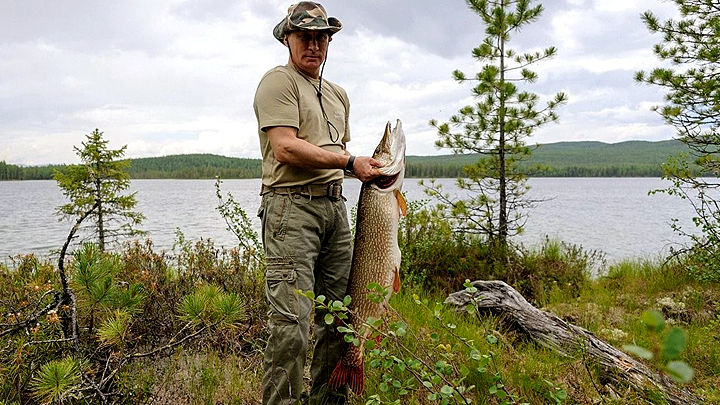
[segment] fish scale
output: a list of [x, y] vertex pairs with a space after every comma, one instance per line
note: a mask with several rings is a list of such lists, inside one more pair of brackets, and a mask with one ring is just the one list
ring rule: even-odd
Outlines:
[[361, 345], [347, 344], [344, 352], [330, 377], [329, 388], [338, 389], [346, 383], [358, 395], [362, 394], [364, 387], [363, 360], [363, 349], [366, 341], [371, 338], [372, 330], [363, 327], [369, 318], [378, 319], [382, 317], [390, 294], [386, 294], [384, 302], [376, 303], [368, 295], [368, 285], [376, 283], [397, 293], [400, 287], [399, 272], [401, 257], [398, 241], [399, 214], [406, 211], [406, 204], [401, 192], [405, 166], [405, 138], [400, 120], [392, 131], [389, 122], [386, 126], [384, 134], [372, 157], [384, 164], [380, 170], [383, 175], [375, 180], [362, 184], [358, 204], [353, 256], [347, 293], [352, 297], [347, 322], [360, 333], [357, 337]]

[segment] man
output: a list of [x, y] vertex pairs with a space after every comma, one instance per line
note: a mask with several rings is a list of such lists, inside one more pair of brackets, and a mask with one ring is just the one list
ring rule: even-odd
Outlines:
[[[257, 89], [254, 105], [263, 157], [262, 178], [262, 202], [258, 214], [262, 222], [262, 236], [266, 254], [266, 292], [270, 306], [268, 323], [270, 332], [264, 359], [263, 404], [297, 404], [303, 391], [303, 375], [307, 352], [312, 302], [297, 294], [297, 290], [312, 291], [331, 300], [341, 300], [346, 292], [352, 253], [352, 243], [344, 197], [341, 193], [344, 169], [366, 183], [379, 175], [380, 163], [370, 157], [353, 157], [347, 152], [346, 145], [349, 140], [349, 102], [346, 92], [340, 87], [321, 78], [331, 36], [342, 28], [341, 22], [333, 17], [328, 18], [325, 9], [318, 3], [303, 1], [289, 7], [287, 16], [273, 29], [274, 37], [289, 49], [288, 65], [275, 67], [265, 74]], [[332, 392], [326, 387], [329, 376], [341, 353], [343, 343], [331, 325], [325, 325], [323, 311], [315, 311], [315, 344], [310, 372], [312, 380], [309, 404], [341, 404], [346, 402], [346, 392]]]

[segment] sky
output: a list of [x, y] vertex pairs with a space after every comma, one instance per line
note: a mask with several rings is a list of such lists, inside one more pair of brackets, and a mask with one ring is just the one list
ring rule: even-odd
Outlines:
[[[75, 148], [97, 127], [113, 149], [127, 146], [125, 157], [132, 158], [201, 153], [254, 158], [261, 157], [252, 103], [257, 83], [269, 68], [287, 63], [287, 49], [271, 36], [273, 27], [284, 17], [292, 0], [63, 0], [0, 0], [0, 162], [23, 165], [79, 163]], [[407, 155], [450, 154], [451, 150], [435, 148], [438, 132], [428, 124], [432, 118], [444, 123], [462, 107], [473, 103], [470, 83], [457, 83], [451, 75], [457, 68], [471, 77], [483, 67], [470, 53], [485, 37], [481, 19], [468, 8], [464, 0], [324, 0], [328, 14], [342, 20], [343, 28], [331, 42], [323, 78], [345, 87], [351, 102], [349, 150], [356, 155], [370, 155], [381, 136], [386, 122], [401, 119], [407, 138]], [[538, 94], [543, 104], [559, 92], [566, 92], [569, 102], [558, 109], [559, 121], [540, 128], [526, 142], [597, 141], [612, 143], [630, 140], [670, 140], [675, 134], [651, 108], [663, 103], [664, 89], [633, 82], [633, 73], [662, 65], [651, 49], [662, 38], [647, 31], [639, 15], [649, 9], [663, 19], [677, 17], [674, 3], [661, 0], [546, 0], [541, 18], [512, 35], [508, 47], [524, 54], [555, 46], [558, 56], [532, 66], [539, 80], [519, 88]]]

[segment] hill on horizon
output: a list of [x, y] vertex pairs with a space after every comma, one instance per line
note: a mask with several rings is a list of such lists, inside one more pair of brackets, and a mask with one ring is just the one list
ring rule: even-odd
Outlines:
[[[669, 157], [690, 151], [678, 140], [660, 141], [627, 141], [615, 143], [607, 143], [599, 141], [569, 141], [544, 144], [537, 146], [532, 155], [524, 164], [528, 167], [542, 166], [550, 169], [533, 175], [548, 177], [662, 177], [662, 166]], [[201, 154], [187, 154], [156, 157], [132, 158], [129, 173], [132, 179], [188, 179], [220, 177], [224, 179], [241, 178], [259, 178], [261, 174], [261, 160], [256, 158], [238, 158], [205, 153]], [[480, 157], [476, 154], [455, 155], [449, 154], [424, 156], [407, 155], [406, 177], [423, 178], [452, 178], [462, 176], [462, 167], [475, 163]], [[19, 166], [0, 161], [0, 180], [52, 179], [53, 170], [60, 169], [66, 165], [32, 166]]]

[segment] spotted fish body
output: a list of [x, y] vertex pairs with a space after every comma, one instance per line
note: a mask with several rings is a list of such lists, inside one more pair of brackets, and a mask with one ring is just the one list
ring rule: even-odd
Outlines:
[[348, 344], [342, 356], [330, 377], [329, 384], [330, 388], [337, 389], [346, 383], [358, 395], [362, 394], [364, 386], [363, 363], [363, 349], [366, 341], [371, 338], [372, 330], [362, 327], [370, 318], [379, 319], [384, 313], [390, 294], [385, 295], [385, 302], [380, 303], [374, 302], [368, 296], [368, 285], [376, 283], [386, 289], [391, 287], [394, 292], [398, 292], [400, 288], [399, 272], [401, 257], [398, 241], [398, 230], [400, 213], [406, 213], [406, 204], [401, 192], [405, 168], [405, 137], [399, 119], [394, 129], [387, 123], [383, 137], [372, 157], [385, 164], [380, 170], [383, 176], [362, 185], [359, 198], [353, 256], [348, 289], [348, 293], [352, 298], [348, 322], [360, 333], [358, 337], [361, 345]]

